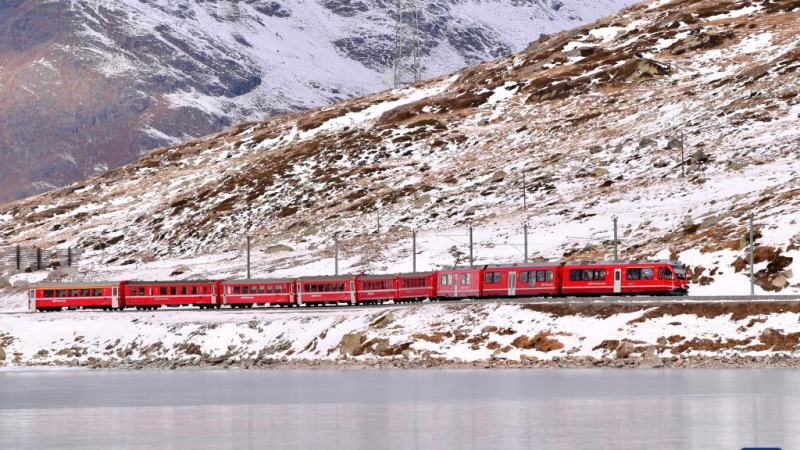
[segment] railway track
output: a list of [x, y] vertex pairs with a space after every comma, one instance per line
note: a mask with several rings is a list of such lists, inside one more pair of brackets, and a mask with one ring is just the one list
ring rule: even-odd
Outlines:
[[[388, 303], [373, 305], [363, 305], [351, 306], [346, 304], [328, 305], [315, 307], [305, 306], [297, 308], [283, 308], [276, 306], [256, 306], [245, 309], [237, 309], [227, 308], [206, 310], [195, 307], [168, 307], [153, 311], [141, 311], [133, 309], [126, 309], [122, 311], [103, 312], [104, 314], [138, 314], [166, 312], [192, 311], [204, 314], [233, 314], [246, 315], [255, 312], [273, 314], [292, 313], [311, 314], [325, 312], [408, 308], [431, 304], [454, 305], [503, 304], [562, 304], [581, 305], [585, 304], [606, 305], [619, 305], [626, 304], [651, 305], [655, 306], [672, 304], [693, 303], [766, 303], [779, 301], [790, 302], [800, 301], [800, 295], [768, 295], [752, 296], [669, 296], [576, 297], [567, 299], [542, 297], [512, 298], [471, 299], [440, 301], [428, 301], [412, 303]], [[25, 311], [5, 311], [0, 314], [5, 315], [50, 314]], [[94, 309], [74, 310], [65, 312], [102, 312]]]

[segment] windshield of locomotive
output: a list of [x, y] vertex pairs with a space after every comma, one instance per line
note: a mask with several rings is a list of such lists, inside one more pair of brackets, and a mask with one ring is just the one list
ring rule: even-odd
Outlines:
[[672, 266], [675, 273], [677, 279], [681, 279], [682, 280], [686, 278], [686, 272], [684, 266]]

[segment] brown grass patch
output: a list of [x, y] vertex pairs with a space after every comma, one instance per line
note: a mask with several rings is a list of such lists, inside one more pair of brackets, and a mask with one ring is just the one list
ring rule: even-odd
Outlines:
[[548, 331], [543, 331], [530, 338], [526, 335], [522, 335], [516, 338], [512, 343], [513, 346], [520, 349], [533, 349], [544, 352], [548, 352], [564, 348], [564, 344], [555, 339], [551, 339], [552, 334]]

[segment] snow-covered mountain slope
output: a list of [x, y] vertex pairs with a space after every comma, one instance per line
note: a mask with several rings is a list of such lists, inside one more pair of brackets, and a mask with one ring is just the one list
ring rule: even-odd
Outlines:
[[[229, 125], [248, 120], [262, 120], [277, 113], [305, 109], [385, 89], [394, 35], [394, 1], [381, 0], [310, 0], [306, 1], [238, 0], [207, 1], [185, 0], [62, 0], [17, 0], [0, 4], [0, 202], [6, 202], [73, 182], [138, 159], [149, 150], [220, 130]], [[424, 75], [435, 76], [520, 50], [542, 33], [552, 33], [615, 12], [635, 0], [432, 0], [419, 2]]]
[[[0, 208], [0, 245], [82, 246], [88, 249], [82, 277], [126, 278], [168, 276], [177, 258], [197, 269], [182, 276], [242, 276], [243, 235], [253, 235], [255, 275], [333, 273], [333, 235], [341, 239], [342, 271], [410, 270], [410, 229], [418, 229], [418, 269], [423, 270], [466, 261], [467, 226], [475, 226], [476, 263], [522, 260], [522, 222], [530, 223], [531, 257], [581, 259], [610, 257], [612, 216], [619, 216], [621, 257], [673, 257], [692, 265], [693, 293], [749, 293], [746, 256], [747, 214], [755, 214], [757, 291], [797, 291], [800, 280], [800, 158], [800, 82], [800, 3], [787, 0], [732, 2], [678, 0], [636, 5], [611, 18], [551, 37], [519, 54], [416, 85], [262, 122], [246, 123], [214, 135], [157, 151], [135, 163], [90, 180]], [[681, 151], [676, 138], [684, 135], [686, 177], [681, 176]], [[523, 209], [523, 172], [526, 176], [527, 211]]]

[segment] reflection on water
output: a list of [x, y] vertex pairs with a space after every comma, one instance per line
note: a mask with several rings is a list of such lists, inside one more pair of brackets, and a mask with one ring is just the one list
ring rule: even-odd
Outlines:
[[278, 371], [86, 372], [0, 372], [0, 448], [277, 448], [356, 449], [599, 448], [740, 448], [750, 446], [800, 448], [800, 371], [599, 371]]

